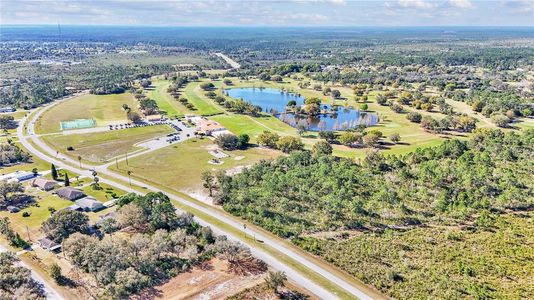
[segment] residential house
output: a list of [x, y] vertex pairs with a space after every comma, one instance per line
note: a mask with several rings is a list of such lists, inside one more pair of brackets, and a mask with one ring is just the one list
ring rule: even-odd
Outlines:
[[57, 184], [55, 181], [40, 177], [41, 178], [35, 178], [30, 181], [30, 183], [32, 187], [36, 187], [44, 191], [48, 191], [53, 189]]
[[61, 247], [61, 245], [56, 243], [53, 241], [47, 238], [43, 238], [38, 240], [39, 246], [43, 249], [50, 251], [55, 251], [60, 249]]
[[82, 191], [71, 187], [63, 187], [56, 191], [56, 194], [60, 197], [69, 200], [73, 201], [81, 198], [86, 196]]
[[0, 109], [0, 113], [8, 113], [15, 112], [16, 110], [15, 108], [11, 107], [1, 107]]
[[19, 170], [12, 173], [7, 174], [3, 175], [0, 176], [0, 181], [4, 181], [2, 180], [9, 181], [23, 181], [35, 177], [34, 173], [25, 171], [24, 171]]
[[105, 208], [105, 206], [100, 202], [94, 198], [90, 197], [85, 197], [75, 201], [75, 204], [82, 210], [88, 212], [94, 212]]
[[110, 219], [114, 219], [116, 214], [114, 213], [116, 212], [109, 212], [99, 217], [99, 219], [96, 223], [97, 226], [99, 226], [106, 220]]

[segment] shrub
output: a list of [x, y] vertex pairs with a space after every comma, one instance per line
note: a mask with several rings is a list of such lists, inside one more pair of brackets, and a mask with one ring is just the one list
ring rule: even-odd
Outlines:
[[70, 146], [68, 146], [67, 149], [67, 151], [74, 151], [75, 150], [74, 147]]
[[200, 88], [207, 91], [210, 90], [214, 89], [215, 88], [214, 84], [210, 82], [208, 82], [200, 84]]
[[312, 148], [312, 152], [315, 156], [326, 155], [331, 155], [333, 150], [332, 146], [327, 142], [325, 141], [318, 141], [318, 142], [314, 144]]
[[320, 131], [319, 133], [319, 137], [323, 139], [324, 139], [329, 142], [333, 142], [336, 138], [336, 136], [334, 132], [332, 131]]
[[215, 139], [215, 143], [220, 147], [225, 150], [234, 150], [238, 148], [239, 148], [240, 142], [239, 138], [236, 136], [232, 134], [220, 134], [222, 135], [218, 135]]
[[301, 140], [301, 139], [296, 137], [290, 136], [286, 136], [279, 139], [276, 144], [278, 149], [285, 153], [289, 153], [298, 150], [302, 150], [304, 149], [304, 145]]
[[281, 137], [277, 134], [269, 131], [265, 131], [258, 135], [257, 140], [257, 141], [259, 145], [271, 148], [276, 149], [277, 145], [276, 144], [280, 138]]
[[491, 117], [492, 122], [498, 126], [503, 128], [508, 127], [509, 124], [511, 120], [506, 116], [501, 114], [498, 114]]
[[23, 212], [22, 215], [24, 217], [29, 217], [31, 214], [28, 212]]
[[403, 106], [399, 104], [394, 103], [390, 105], [390, 109], [397, 113], [402, 113], [404, 110]]
[[393, 143], [398, 144], [396, 143], [400, 142], [401, 138], [399, 134], [398, 133], [394, 133], [390, 135], [390, 139]]
[[416, 112], [411, 112], [405, 117], [412, 122], [416, 123], [420, 123], [422, 119], [422, 115], [420, 113]]

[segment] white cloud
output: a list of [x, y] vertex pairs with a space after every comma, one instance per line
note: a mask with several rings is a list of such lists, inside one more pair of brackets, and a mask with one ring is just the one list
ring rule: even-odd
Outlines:
[[448, 4], [453, 7], [468, 9], [470, 9], [474, 7], [473, 3], [469, 0], [448, 0]]
[[407, 8], [426, 9], [430, 9], [436, 7], [435, 3], [428, 2], [423, 0], [398, 0], [398, 2], [397, 2], [400, 7]]
[[533, 13], [534, 11], [534, 1], [532, 0], [510, 0], [506, 1], [501, 1], [501, 5], [510, 8], [515, 12], [522, 13]]
[[319, 3], [326, 3], [338, 5], [344, 5], [348, 2], [345, 0], [292, 0], [289, 2], [304, 3], [302, 4]]
[[308, 21], [317, 22], [324, 22], [329, 20], [329, 17], [321, 14], [311, 14], [303, 13], [299, 13], [297, 14], [293, 14], [285, 16], [285, 18], [296, 20]]
[[168, 0], [161, 1], [145, 0], [0, 0], [0, 24], [69, 24], [111, 24], [115, 25], [126, 24], [149, 25], [219, 26], [246, 25], [301, 26], [345, 25], [349, 26], [398, 25], [404, 26], [423, 25], [533, 25], [534, 0], [482, 1], [470, 0], [294, 0]]

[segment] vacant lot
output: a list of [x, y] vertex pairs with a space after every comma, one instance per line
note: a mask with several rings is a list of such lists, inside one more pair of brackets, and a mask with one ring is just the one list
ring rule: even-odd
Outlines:
[[83, 95], [70, 100], [65, 101], [51, 108], [42, 115], [37, 122], [35, 128], [37, 133], [48, 133], [60, 131], [60, 122], [66, 120], [92, 118], [97, 121], [97, 126], [104, 126], [111, 122], [126, 121], [126, 114], [122, 107], [123, 104], [127, 104], [131, 108], [135, 110], [137, 107], [137, 102], [131, 93], [124, 93], [123, 94], [103, 95]]
[[[238, 276], [228, 272], [227, 262], [216, 258], [203, 264], [203, 268], [195, 267], [189, 272], [181, 273], [164, 284], [153, 288], [157, 291], [157, 296], [153, 299], [224, 299], [238, 291], [254, 286], [261, 282], [262, 275], [248, 276]], [[147, 299], [142, 296], [133, 296], [134, 299]], [[153, 291], [150, 291], [153, 295]]]
[[225, 158], [221, 159], [224, 163], [220, 165], [214, 165], [207, 162], [215, 157], [209, 155], [208, 150], [214, 148], [213, 142], [208, 139], [193, 139], [184, 142], [129, 159], [128, 167], [125, 162], [119, 162], [119, 169], [116, 169], [115, 165], [110, 166], [114, 171], [118, 171], [125, 174], [127, 170], [132, 171], [132, 176], [182, 192], [195, 193], [203, 192], [202, 183], [200, 179], [203, 171], [210, 170], [226, 170], [237, 171], [240, 167], [250, 165], [263, 159], [267, 159], [279, 155], [278, 151], [255, 148], [245, 150], [225, 151], [229, 156]]
[[120, 197], [121, 195], [126, 194], [126, 192], [122, 190], [108, 185], [103, 183], [99, 183], [99, 184], [102, 189], [98, 190], [92, 189], [94, 188], [90, 185], [89, 185], [81, 189], [86, 195], [93, 197], [97, 200], [101, 202], [106, 202], [111, 200], [114, 198]]
[[[121, 155], [136, 150], [135, 144], [155, 137], [160, 136], [173, 132], [171, 128], [166, 125], [160, 125], [156, 126], [151, 126], [125, 129], [94, 133], [63, 135], [58, 135], [42, 136], [43, 140], [49, 144], [54, 148], [72, 157], [76, 158], [80, 156], [85, 160], [92, 162], [99, 162], [106, 161], [116, 156]], [[75, 151], [66, 151], [69, 146], [74, 147]]]

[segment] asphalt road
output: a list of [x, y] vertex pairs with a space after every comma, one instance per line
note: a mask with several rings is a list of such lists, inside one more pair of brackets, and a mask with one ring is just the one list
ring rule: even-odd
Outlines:
[[224, 60], [234, 69], [238, 69], [242, 66], [239, 63], [222, 53], [215, 53], [215, 55], [220, 57]]
[[[21, 260], [20, 265], [28, 269], [30, 269], [31, 273], [31, 276], [33, 279], [41, 284], [45, 292], [46, 298], [49, 299], [54, 300], [58, 299], [63, 299], [57, 291], [52, 287], [38, 274], [34, 271], [27, 265], [23, 262]], [[9, 250], [4, 247], [4, 246], [0, 245], [0, 252], [6, 252]]]
[[[286, 255], [340, 287], [358, 299], [372, 299], [379, 294], [364, 286], [360, 287], [348, 282], [290, 248], [278, 243], [276, 239], [257, 231], [247, 228], [247, 235], [252, 235], [282, 254]], [[315, 283], [306, 276], [258, 247], [242, 236], [236, 236], [208, 222], [197, 217], [197, 221], [202, 225], [211, 227], [216, 233], [226, 235], [229, 239], [241, 242], [247, 245], [253, 254], [277, 270], [284, 271], [288, 277], [320, 298], [325, 299], [338, 299], [339, 297]], [[57, 152], [39, 139], [34, 133], [34, 124], [38, 117], [46, 110], [61, 101], [57, 101], [52, 104], [42, 108], [34, 114], [28, 124], [29, 137], [24, 135], [23, 125], [18, 127], [17, 132], [20, 141], [32, 154], [61, 168], [86, 176], [91, 176], [92, 171], [78, 168], [78, 162]], [[162, 191], [172, 199], [201, 211], [238, 230], [243, 230], [243, 224], [221, 214], [214, 208], [207, 208], [194, 202], [169, 193], [148, 184], [131, 178], [131, 183], [138, 186], [144, 187], [148, 190], [157, 192]], [[94, 167], [98, 173], [107, 175], [112, 178], [118, 179], [127, 183], [129, 178], [106, 169], [106, 166]], [[100, 181], [128, 192], [139, 193], [130, 187], [114, 180], [100, 178]], [[29, 139], [44, 151], [37, 150], [28, 140]]]

